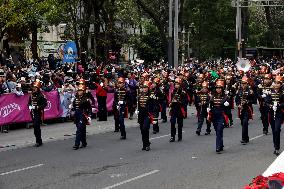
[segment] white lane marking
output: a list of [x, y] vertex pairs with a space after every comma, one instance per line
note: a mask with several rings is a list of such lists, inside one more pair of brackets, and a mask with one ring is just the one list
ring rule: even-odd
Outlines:
[[[172, 134], [167, 134], [169, 135], [164, 135], [152, 138], [148, 139], [150, 140], [153, 140], [162, 138], [170, 136]], [[185, 133], [185, 131], [182, 131], [182, 133]]]
[[273, 174], [277, 173], [284, 172], [284, 152], [282, 152], [275, 160], [267, 169], [262, 175], [266, 177], [271, 176]]
[[150, 172], [149, 172], [133, 178], [120, 182], [111, 186], [105, 187], [102, 189], [111, 189], [127, 183], [137, 180], [142, 178], [156, 173], [160, 171], [158, 170], [154, 170]]
[[153, 140], [166, 137], [170, 136], [170, 134], [166, 135], [164, 135], [157, 137], [151, 138], [148, 140]]
[[250, 140], [254, 140], [259, 138], [265, 136], [264, 134], [257, 136], [250, 139]]
[[0, 176], [2, 176], [14, 173], [27, 170], [39, 167], [43, 166], [45, 164], [39, 164], [37, 165], [31, 166], [24, 168], [11, 171], [2, 173], [1, 172]]

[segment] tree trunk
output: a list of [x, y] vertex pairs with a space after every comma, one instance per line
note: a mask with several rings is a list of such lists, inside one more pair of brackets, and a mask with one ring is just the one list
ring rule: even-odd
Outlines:
[[35, 22], [34, 21], [31, 25], [32, 37], [31, 49], [34, 61], [35, 60], [39, 58], [38, 55], [38, 54], [37, 49], [38, 51], [37, 44], [37, 35], [38, 31], [37, 33], [38, 24]]
[[[264, 7], [266, 19], [268, 27], [268, 36], [267, 43], [269, 47], [277, 47], [281, 45], [281, 43], [279, 31], [274, 22], [275, 19], [273, 19], [271, 7]], [[262, 3], [265, 4], [265, 3], [266, 2]]]

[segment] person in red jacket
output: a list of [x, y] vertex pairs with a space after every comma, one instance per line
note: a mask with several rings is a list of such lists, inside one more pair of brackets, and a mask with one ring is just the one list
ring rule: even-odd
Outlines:
[[107, 121], [107, 109], [106, 105], [107, 95], [107, 88], [108, 82], [106, 78], [102, 77], [100, 81], [97, 83], [96, 84], [96, 88], [97, 86], [96, 92], [98, 104], [98, 121]]

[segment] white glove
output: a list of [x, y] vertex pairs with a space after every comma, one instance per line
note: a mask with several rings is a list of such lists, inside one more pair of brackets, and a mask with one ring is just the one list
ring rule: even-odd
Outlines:
[[262, 88], [262, 85], [260, 84], [259, 83], [258, 88]]
[[210, 108], [207, 108], [207, 109], [208, 114], [211, 110]]
[[226, 89], [225, 94], [228, 95], [229, 93], [228, 89], [227, 91]]
[[157, 124], [157, 121], [153, 121], [153, 124]]
[[137, 111], [136, 109], [135, 114], [138, 115], [139, 113], [138, 109]]
[[273, 108], [273, 111], [277, 111], [277, 106], [273, 106], [272, 110]]
[[121, 105], [125, 103], [123, 101], [119, 101], [118, 104]]
[[229, 102], [226, 101], [224, 104], [226, 107], [229, 106]]
[[96, 112], [96, 108], [92, 108], [92, 113], [95, 113]]
[[274, 101], [273, 106], [277, 107], [278, 103], [276, 101], [275, 103]]
[[29, 105], [29, 110], [34, 110], [35, 108], [35, 106], [31, 105], [30, 107]]
[[87, 120], [89, 125], [91, 125], [92, 119], [91, 121], [91, 117], [88, 117]]
[[103, 87], [104, 84], [101, 82], [100, 85], [101, 86]]
[[69, 109], [72, 109], [72, 104], [70, 104], [69, 107]]
[[271, 91], [269, 90], [268, 89], [266, 94], [271, 94]]
[[265, 98], [267, 95], [263, 93], [261, 96], [263, 98]]

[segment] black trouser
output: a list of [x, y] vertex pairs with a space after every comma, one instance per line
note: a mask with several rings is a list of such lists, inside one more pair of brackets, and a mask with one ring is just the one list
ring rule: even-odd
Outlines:
[[167, 103], [166, 100], [162, 100], [159, 102], [162, 109], [161, 114], [161, 118], [164, 120], [162, 121], [167, 121], [167, 117], [166, 112]]
[[[198, 126], [197, 131], [200, 132], [201, 132], [202, 127], [204, 120], [205, 118], [206, 120], [207, 127], [206, 132], [209, 133], [211, 132], [211, 122], [207, 120], [208, 113], [206, 112], [200, 112], [200, 115], [198, 117]], [[206, 110], [208, 109], [206, 108], [205, 108]]]
[[115, 110], [117, 111], [114, 116], [115, 122], [115, 129], [116, 131], [120, 130], [121, 132], [121, 136], [126, 137], [126, 133], [124, 121], [124, 114], [125, 106], [124, 104], [122, 105], [118, 105], [120, 106], [119, 110]]
[[263, 126], [263, 130], [264, 132], [268, 132], [269, 125], [268, 114], [269, 111], [268, 111], [267, 107], [266, 107], [262, 105], [260, 108], [261, 118]]
[[175, 114], [173, 115], [172, 115], [170, 120], [171, 124], [171, 137], [174, 138], [175, 138], [176, 133], [176, 129], [175, 125], [177, 121], [178, 127], [178, 139], [182, 139], [182, 132], [183, 122], [183, 118], [180, 116], [176, 116]]
[[128, 102], [128, 110], [131, 118], [132, 117], [133, 117], [134, 112], [135, 112], [137, 101], [136, 96], [133, 94], [131, 94], [131, 97], [129, 98], [131, 98]]
[[41, 113], [38, 112], [34, 114], [33, 120], [34, 134], [36, 139], [36, 143], [38, 144], [42, 144], [41, 131], [40, 127], [41, 123]]
[[216, 132], [216, 150], [221, 150], [224, 146], [223, 141], [223, 137], [224, 121], [224, 117], [222, 112], [218, 112], [217, 110], [215, 114], [213, 111], [213, 125]]
[[148, 147], [150, 146], [149, 135], [150, 125], [150, 121], [149, 117], [148, 117], [146, 112], [142, 110], [143, 111], [139, 110], [138, 120], [139, 122], [141, 134], [142, 136], [143, 148]]
[[158, 120], [156, 124], [153, 124], [153, 131], [155, 132], [159, 132], [159, 129]]
[[248, 127], [249, 116], [249, 112], [247, 110], [243, 109], [241, 113], [241, 117], [240, 120], [241, 118], [242, 132], [242, 140], [246, 142], [249, 142]]
[[100, 121], [107, 121], [107, 112], [106, 101], [107, 97], [105, 96], [97, 96], [98, 106], [98, 117]]
[[230, 123], [231, 126], [233, 124], [233, 120], [232, 116], [231, 107], [226, 107], [225, 110], [225, 114], [228, 116]]
[[281, 113], [277, 112], [274, 120], [274, 112], [270, 112], [270, 122], [272, 130], [273, 136], [273, 141], [275, 150], [280, 150], [280, 140], [281, 126], [283, 122], [283, 117], [284, 115]]
[[86, 138], [86, 126], [83, 113], [79, 112], [78, 111], [75, 115], [76, 123], [77, 130], [76, 131], [75, 146], [79, 147], [80, 143], [81, 142], [83, 146], [86, 146], [87, 145]]

